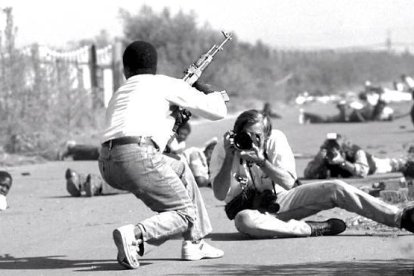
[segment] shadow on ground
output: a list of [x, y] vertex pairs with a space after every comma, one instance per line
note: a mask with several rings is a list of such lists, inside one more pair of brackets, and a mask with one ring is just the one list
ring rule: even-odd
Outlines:
[[228, 232], [222, 233], [213, 233], [215, 232], [208, 234], [207, 238], [209, 238], [214, 241], [233, 241], [252, 240], [246, 235], [238, 232], [234, 232], [226, 233]]
[[[0, 275], [2, 270], [43, 270], [66, 269], [68, 268], [77, 271], [112, 271], [125, 270], [114, 260], [74, 260], [62, 259], [66, 256], [49, 256], [27, 257], [17, 258], [7, 254], [0, 256]], [[140, 266], [143, 266], [151, 264], [150, 262], [144, 262], [140, 262]]]
[[[369, 275], [399, 275], [397, 276], [413, 275], [414, 260], [404, 259], [396, 259], [394, 260], [369, 260], [350, 262], [328, 262], [310, 263], [283, 265], [251, 265], [247, 264], [243, 265], [239, 264], [223, 264], [207, 266], [202, 266], [199, 268], [203, 271], [202, 275], [286, 275]], [[169, 274], [172, 275], [200, 275], [199, 273], [181, 274]]]

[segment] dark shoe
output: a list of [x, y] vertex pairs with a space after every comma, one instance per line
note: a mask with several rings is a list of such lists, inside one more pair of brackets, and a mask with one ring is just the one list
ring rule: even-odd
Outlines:
[[80, 187], [81, 185], [79, 175], [74, 171], [68, 168], [65, 173], [66, 183], [66, 188], [69, 194], [75, 197], [77, 197], [81, 196], [81, 191]]
[[337, 219], [328, 219], [330, 220], [320, 222], [310, 221], [306, 221], [306, 222], [311, 228], [311, 236], [328, 236], [337, 235], [345, 231], [346, 227], [346, 225], [343, 220]]
[[86, 196], [91, 197], [97, 195], [99, 195], [101, 191], [99, 183], [98, 183], [99, 181], [95, 175], [89, 174], [86, 178], [85, 185], [84, 183], [84, 188]]
[[403, 228], [413, 233], [414, 233], [414, 206], [410, 206], [403, 209], [401, 220], [401, 228]]

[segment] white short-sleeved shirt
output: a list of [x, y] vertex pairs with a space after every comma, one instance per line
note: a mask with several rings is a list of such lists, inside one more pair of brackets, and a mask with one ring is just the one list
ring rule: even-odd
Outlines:
[[130, 77], [113, 95], [107, 107], [105, 125], [101, 138], [101, 143], [117, 138], [128, 136], [141, 136], [152, 137], [153, 141], [158, 145], [161, 151], [164, 149], [172, 134], [172, 129], [175, 121], [171, 114], [170, 105], [176, 105], [186, 109], [195, 114], [208, 119], [215, 120], [221, 119], [226, 116], [227, 110], [221, 92], [214, 92], [207, 95], [190, 86], [190, 85], [182, 80], [162, 75], [143, 74]]
[[[267, 154], [268, 159], [273, 165], [284, 169], [292, 175], [292, 177], [297, 178], [295, 162], [294, 156], [290, 146], [284, 133], [279, 130], [274, 129], [267, 141], [265, 150]], [[221, 168], [225, 157], [225, 153], [223, 141], [222, 139], [216, 146], [213, 152], [210, 163], [210, 178], [212, 184], [214, 180]], [[264, 171], [255, 165], [252, 165], [251, 170], [255, 186], [259, 190], [272, 189], [272, 180], [262, 172]], [[252, 184], [252, 180], [246, 166], [240, 164], [240, 156], [237, 151], [234, 156], [231, 174], [233, 176], [236, 174], [241, 174], [248, 177], [249, 184]], [[241, 187], [234, 177], [231, 178], [230, 188], [226, 196], [224, 201], [228, 202], [241, 192]], [[276, 193], [278, 193], [286, 190], [276, 183]]]

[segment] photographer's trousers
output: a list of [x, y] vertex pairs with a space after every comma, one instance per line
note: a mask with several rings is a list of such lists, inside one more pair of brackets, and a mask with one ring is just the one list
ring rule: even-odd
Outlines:
[[212, 231], [209, 218], [200, 192], [193, 176], [186, 162], [168, 157], [159, 152], [153, 145], [128, 144], [116, 146], [111, 149], [105, 145], [101, 149], [99, 163], [101, 173], [107, 183], [117, 189], [129, 191], [144, 202], [150, 209], [159, 213], [137, 224], [143, 234], [144, 246], [144, 251], [148, 252], [150, 246], [158, 246], [171, 237], [181, 233], [185, 240], [197, 241]]
[[279, 192], [277, 202], [281, 206], [278, 214], [262, 213], [256, 210], [243, 210], [236, 215], [235, 222], [236, 228], [241, 232], [257, 238], [283, 237], [300, 236], [308, 236], [312, 233], [309, 225], [305, 222], [299, 220], [315, 214], [321, 211], [338, 207], [392, 227], [401, 227], [401, 220], [402, 210], [397, 207], [386, 203], [340, 180], [329, 180], [305, 184], [287, 191]]

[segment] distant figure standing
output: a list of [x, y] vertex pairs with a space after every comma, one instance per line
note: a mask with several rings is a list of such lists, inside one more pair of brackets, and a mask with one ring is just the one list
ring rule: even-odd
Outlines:
[[268, 102], [267, 101], [264, 105], [262, 112], [265, 116], [267, 116], [271, 118], [282, 118], [282, 116], [278, 114], [273, 111], [270, 103]]

